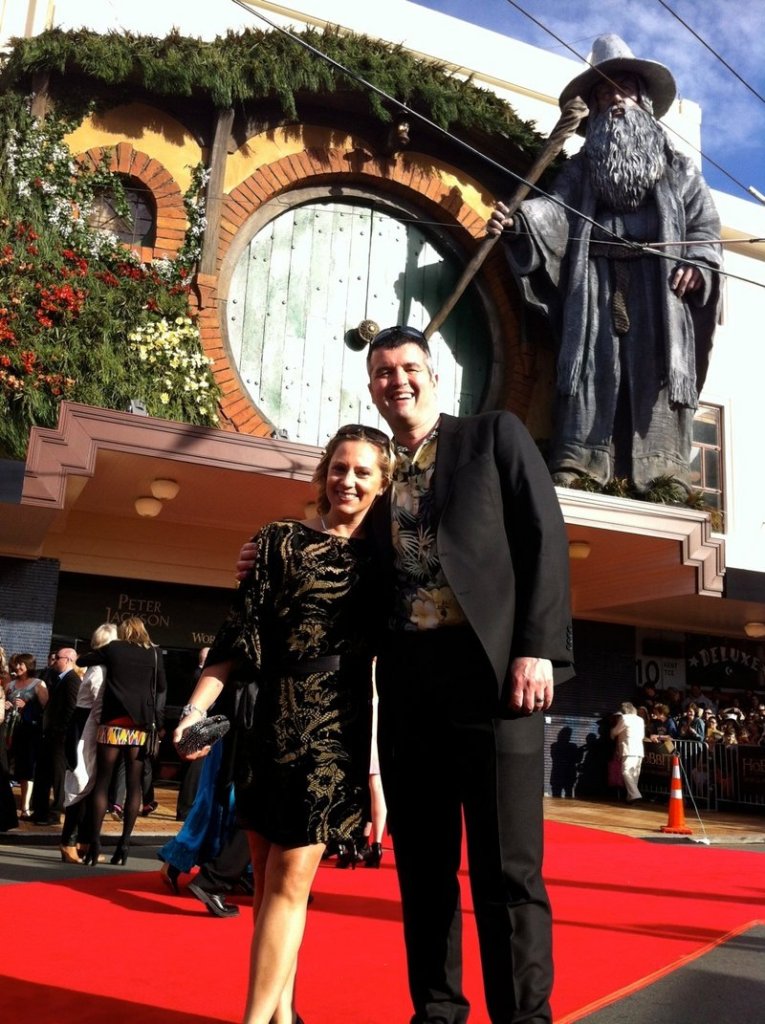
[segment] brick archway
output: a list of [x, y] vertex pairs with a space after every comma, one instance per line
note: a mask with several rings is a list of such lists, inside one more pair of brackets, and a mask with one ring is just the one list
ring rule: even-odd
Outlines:
[[[109, 169], [112, 173], [128, 176], [137, 180], [151, 193], [156, 207], [156, 236], [154, 247], [134, 247], [141, 261], [147, 263], [155, 259], [175, 257], [182, 246], [187, 225], [182, 193], [175, 179], [157, 159], [125, 142], [121, 142], [112, 148]], [[77, 156], [77, 160], [85, 166], [96, 167], [103, 158], [105, 148], [94, 147]]]
[[[379, 161], [359, 148], [351, 152], [329, 148], [309, 148], [260, 167], [226, 195], [221, 216], [217, 260], [217, 275], [198, 275], [199, 325], [206, 354], [213, 360], [213, 371], [221, 391], [221, 426], [238, 432], [269, 436], [273, 430], [240, 387], [237, 374], [228, 359], [218, 308], [219, 273], [229, 251], [251, 217], [267, 202], [294, 189], [339, 184], [371, 187], [383, 194], [398, 195], [417, 203], [427, 217], [460, 230], [462, 243], [468, 251], [485, 233], [485, 219], [463, 201], [460, 191], [443, 183], [435, 168], [430, 171], [408, 156]], [[481, 270], [482, 279], [501, 326], [504, 357], [502, 392], [507, 398], [506, 405], [522, 417], [527, 412], [534, 381], [534, 357], [520, 339], [520, 301], [507, 289], [507, 272], [501, 252], [492, 252]]]

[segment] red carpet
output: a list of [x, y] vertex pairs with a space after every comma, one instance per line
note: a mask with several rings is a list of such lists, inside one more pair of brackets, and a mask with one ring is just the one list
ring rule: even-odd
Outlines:
[[[117, 872], [58, 883], [24, 883], [0, 888], [6, 944], [0, 976], [0, 1020], [36, 1020], [60, 1024], [182, 1024], [240, 1020], [250, 929], [245, 900], [239, 920], [215, 920], [191, 897], [174, 897], [161, 886], [158, 874]], [[764, 916], [765, 894], [761, 855], [692, 845], [660, 845], [579, 827], [548, 823], [546, 870], [555, 915], [556, 985], [554, 997], [555, 1020], [562, 1024], [668, 970]], [[298, 1003], [308, 1024], [404, 1024], [409, 1013], [400, 930], [396, 880], [389, 851], [380, 870], [337, 871], [330, 863], [319, 870], [302, 957]], [[472, 1022], [486, 1024], [472, 916], [466, 912], [466, 989], [473, 1002]]]

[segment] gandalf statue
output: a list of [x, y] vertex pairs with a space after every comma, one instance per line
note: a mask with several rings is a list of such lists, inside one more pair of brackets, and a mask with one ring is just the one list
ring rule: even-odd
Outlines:
[[[560, 105], [579, 95], [587, 102], [591, 113], [583, 124], [584, 148], [566, 163], [553, 186], [550, 196], [526, 200], [512, 219], [500, 203], [486, 226], [490, 235], [503, 233], [510, 265], [527, 301], [550, 318], [558, 337], [557, 405], [549, 465], [555, 484], [568, 487], [585, 475], [604, 485], [615, 476], [630, 478], [639, 490], [645, 490], [655, 478], [669, 475], [688, 488], [693, 416], [706, 373], [719, 302], [719, 221], [709, 190], [694, 163], [673, 147], [658, 120], [671, 106], [676, 90], [671, 72], [658, 62], [637, 59], [619, 37], [610, 34], [596, 39], [588, 68], [562, 91]], [[619, 241], [654, 244], [660, 256]]]

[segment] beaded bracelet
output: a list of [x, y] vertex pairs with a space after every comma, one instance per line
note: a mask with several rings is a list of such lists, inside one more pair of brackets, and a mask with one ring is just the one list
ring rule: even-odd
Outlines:
[[181, 720], [182, 720], [189, 716], [192, 712], [196, 711], [201, 717], [201, 719], [207, 719], [207, 711], [205, 711], [193, 704], [188, 704], [183, 707], [181, 714]]

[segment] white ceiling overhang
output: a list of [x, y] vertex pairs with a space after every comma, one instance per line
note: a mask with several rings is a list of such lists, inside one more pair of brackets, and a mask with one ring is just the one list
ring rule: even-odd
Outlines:
[[[20, 503], [0, 503], [0, 556], [58, 559], [63, 571], [232, 587], [234, 565], [241, 543], [268, 520], [286, 516], [302, 518], [315, 493], [311, 480], [320, 453], [317, 448], [282, 440], [244, 435], [63, 402], [58, 427], [32, 431]], [[765, 607], [757, 603], [724, 600], [724, 539], [712, 531], [707, 513], [560, 488], [558, 493], [570, 540], [587, 543], [588, 558], [571, 560], [572, 601], [576, 617], [649, 627], [742, 636], [744, 621], [765, 619]], [[137, 516], [134, 499], [150, 493], [151, 480], [170, 477], [181, 485], [177, 496], [152, 520]]]

